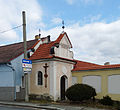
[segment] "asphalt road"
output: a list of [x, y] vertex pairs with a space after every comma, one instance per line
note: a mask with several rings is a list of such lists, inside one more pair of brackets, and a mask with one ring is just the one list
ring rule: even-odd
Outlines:
[[44, 109], [38, 109], [26, 108], [18, 107], [10, 106], [6, 106], [0, 105], [0, 110], [46, 110]]

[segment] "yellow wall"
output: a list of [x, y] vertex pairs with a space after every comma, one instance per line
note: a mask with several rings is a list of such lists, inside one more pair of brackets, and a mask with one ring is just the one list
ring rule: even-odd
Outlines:
[[[96, 98], [100, 99], [104, 97], [103, 96], [109, 95], [113, 100], [119, 100], [120, 102], [120, 94], [109, 94], [108, 91], [108, 76], [115, 75], [120, 75], [120, 70], [119, 69], [115, 69], [113, 70], [97, 70], [91, 71], [93, 70], [87, 71], [82, 71], [76, 72], [72, 72], [72, 76], [75, 77], [77, 77], [77, 81], [78, 83], [82, 83], [82, 77], [87, 76], [91, 76], [89, 75], [94, 76], [92, 75], [97, 76], [95, 75], [101, 76], [101, 91], [99, 94], [98, 92]], [[116, 85], [116, 86], [120, 86], [118, 85], [120, 84]]]

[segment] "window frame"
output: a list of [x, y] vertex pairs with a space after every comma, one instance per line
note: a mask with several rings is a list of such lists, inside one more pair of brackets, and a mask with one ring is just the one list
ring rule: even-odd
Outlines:
[[[42, 86], [43, 84], [43, 73], [40, 71], [38, 71], [37, 76], [37, 84], [38, 86]], [[39, 75], [40, 75], [40, 76], [39, 77]]]

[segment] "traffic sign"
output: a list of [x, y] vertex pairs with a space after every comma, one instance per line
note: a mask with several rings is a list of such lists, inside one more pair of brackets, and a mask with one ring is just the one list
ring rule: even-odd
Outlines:
[[22, 67], [28, 68], [32, 68], [32, 64], [30, 64], [22, 63]]
[[30, 60], [23, 59], [22, 62], [22, 67], [27, 68], [32, 68], [32, 61]]
[[26, 72], [31, 72], [31, 68], [24, 68], [22, 69]]
[[22, 59], [22, 63], [28, 64], [32, 64], [32, 61], [30, 60]]
[[32, 61], [30, 60], [23, 59], [22, 61], [22, 65], [24, 73], [31, 72], [32, 68]]

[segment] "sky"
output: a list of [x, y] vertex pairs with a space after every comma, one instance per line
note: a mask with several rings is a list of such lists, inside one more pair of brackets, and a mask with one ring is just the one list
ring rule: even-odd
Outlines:
[[[63, 19], [65, 24], [65, 28], [64, 30], [68, 35], [73, 46], [73, 48], [71, 49], [74, 53], [74, 58], [83, 61], [91, 62], [92, 63], [103, 64], [106, 62], [110, 62], [110, 64], [120, 64], [120, 0], [0, 0], [0, 46], [14, 43], [19, 42], [21, 42], [23, 38], [22, 35], [22, 22], [22, 11], [26, 11], [27, 35], [27, 40], [33, 40], [35, 35], [39, 34], [39, 28], [41, 31], [41, 36], [44, 37], [48, 35], [51, 35], [51, 39], [53, 40], [57, 39], [57, 38], [63, 30], [62, 29], [62, 21]], [[13, 30], [9, 30], [17, 26], [21, 26], [20, 27]]]

